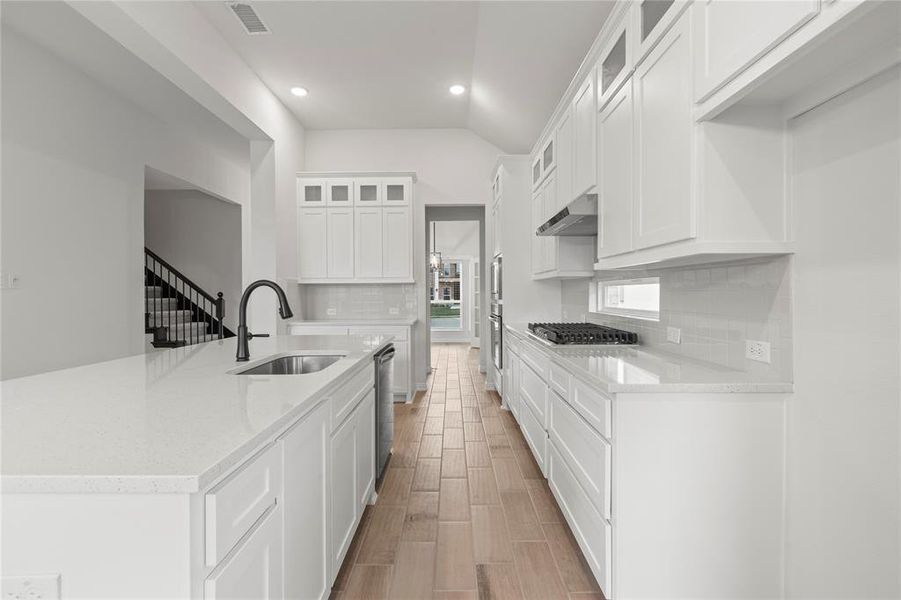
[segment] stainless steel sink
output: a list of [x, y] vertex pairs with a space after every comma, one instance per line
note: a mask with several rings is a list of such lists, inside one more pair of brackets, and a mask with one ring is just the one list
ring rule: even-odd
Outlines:
[[246, 370], [237, 372], [238, 375], [294, 375], [314, 373], [322, 370], [344, 357], [340, 355], [293, 355], [279, 357]]

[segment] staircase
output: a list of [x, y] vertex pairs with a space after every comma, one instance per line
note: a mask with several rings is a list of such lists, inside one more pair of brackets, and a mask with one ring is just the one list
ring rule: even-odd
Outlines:
[[152, 346], [159, 348], [177, 347], [230, 337], [235, 334], [223, 325], [225, 309], [223, 295], [220, 291], [214, 296], [203, 290], [184, 275], [149, 249], [145, 248], [145, 333], [153, 335]]

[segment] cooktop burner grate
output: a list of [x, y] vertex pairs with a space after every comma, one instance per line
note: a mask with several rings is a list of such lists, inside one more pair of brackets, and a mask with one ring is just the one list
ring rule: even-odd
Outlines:
[[529, 323], [528, 328], [535, 335], [554, 344], [563, 345], [585, 345], [638, 344], [638, 335], [635, 333], [604, 326], [588, 323]]

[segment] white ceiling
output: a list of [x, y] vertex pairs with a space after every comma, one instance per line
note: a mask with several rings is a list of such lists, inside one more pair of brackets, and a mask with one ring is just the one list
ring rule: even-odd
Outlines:
[[[225, 2], [195, 2], [197, 7], [308, 129], [403, 128], [468, 128], [507, 152], [528, 152], [614, 5], [609, 1], [524, 1], [344, 2], [322, 1], [299, 2], [277, 0], [251, 3], [272, 34], [248, 36]], [[458, 98], [447, 92], [452, 83], [466, 84], [468, 92]], [[305, 98], [294, 97], [289, 91], [292, 86], [305, 86], [311, 93]]]

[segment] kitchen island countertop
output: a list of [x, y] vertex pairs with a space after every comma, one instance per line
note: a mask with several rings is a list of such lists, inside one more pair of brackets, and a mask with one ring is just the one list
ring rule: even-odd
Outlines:
[[[129, 357], [0, 382], [2, 453], [0, 477], [3, 493], [192, 493], [204, 488], [310, 410], [333, 389], [393, 339], [389, 336], [279, 336], [251, 340], [251, 361], [237, 364], [233, 338]], [[231, 372], [252, 367], [276, 355], [302, 352], [317, 354], [340, 354], [345, 357], [319, 372], [300, 375], [236, 375]]]

